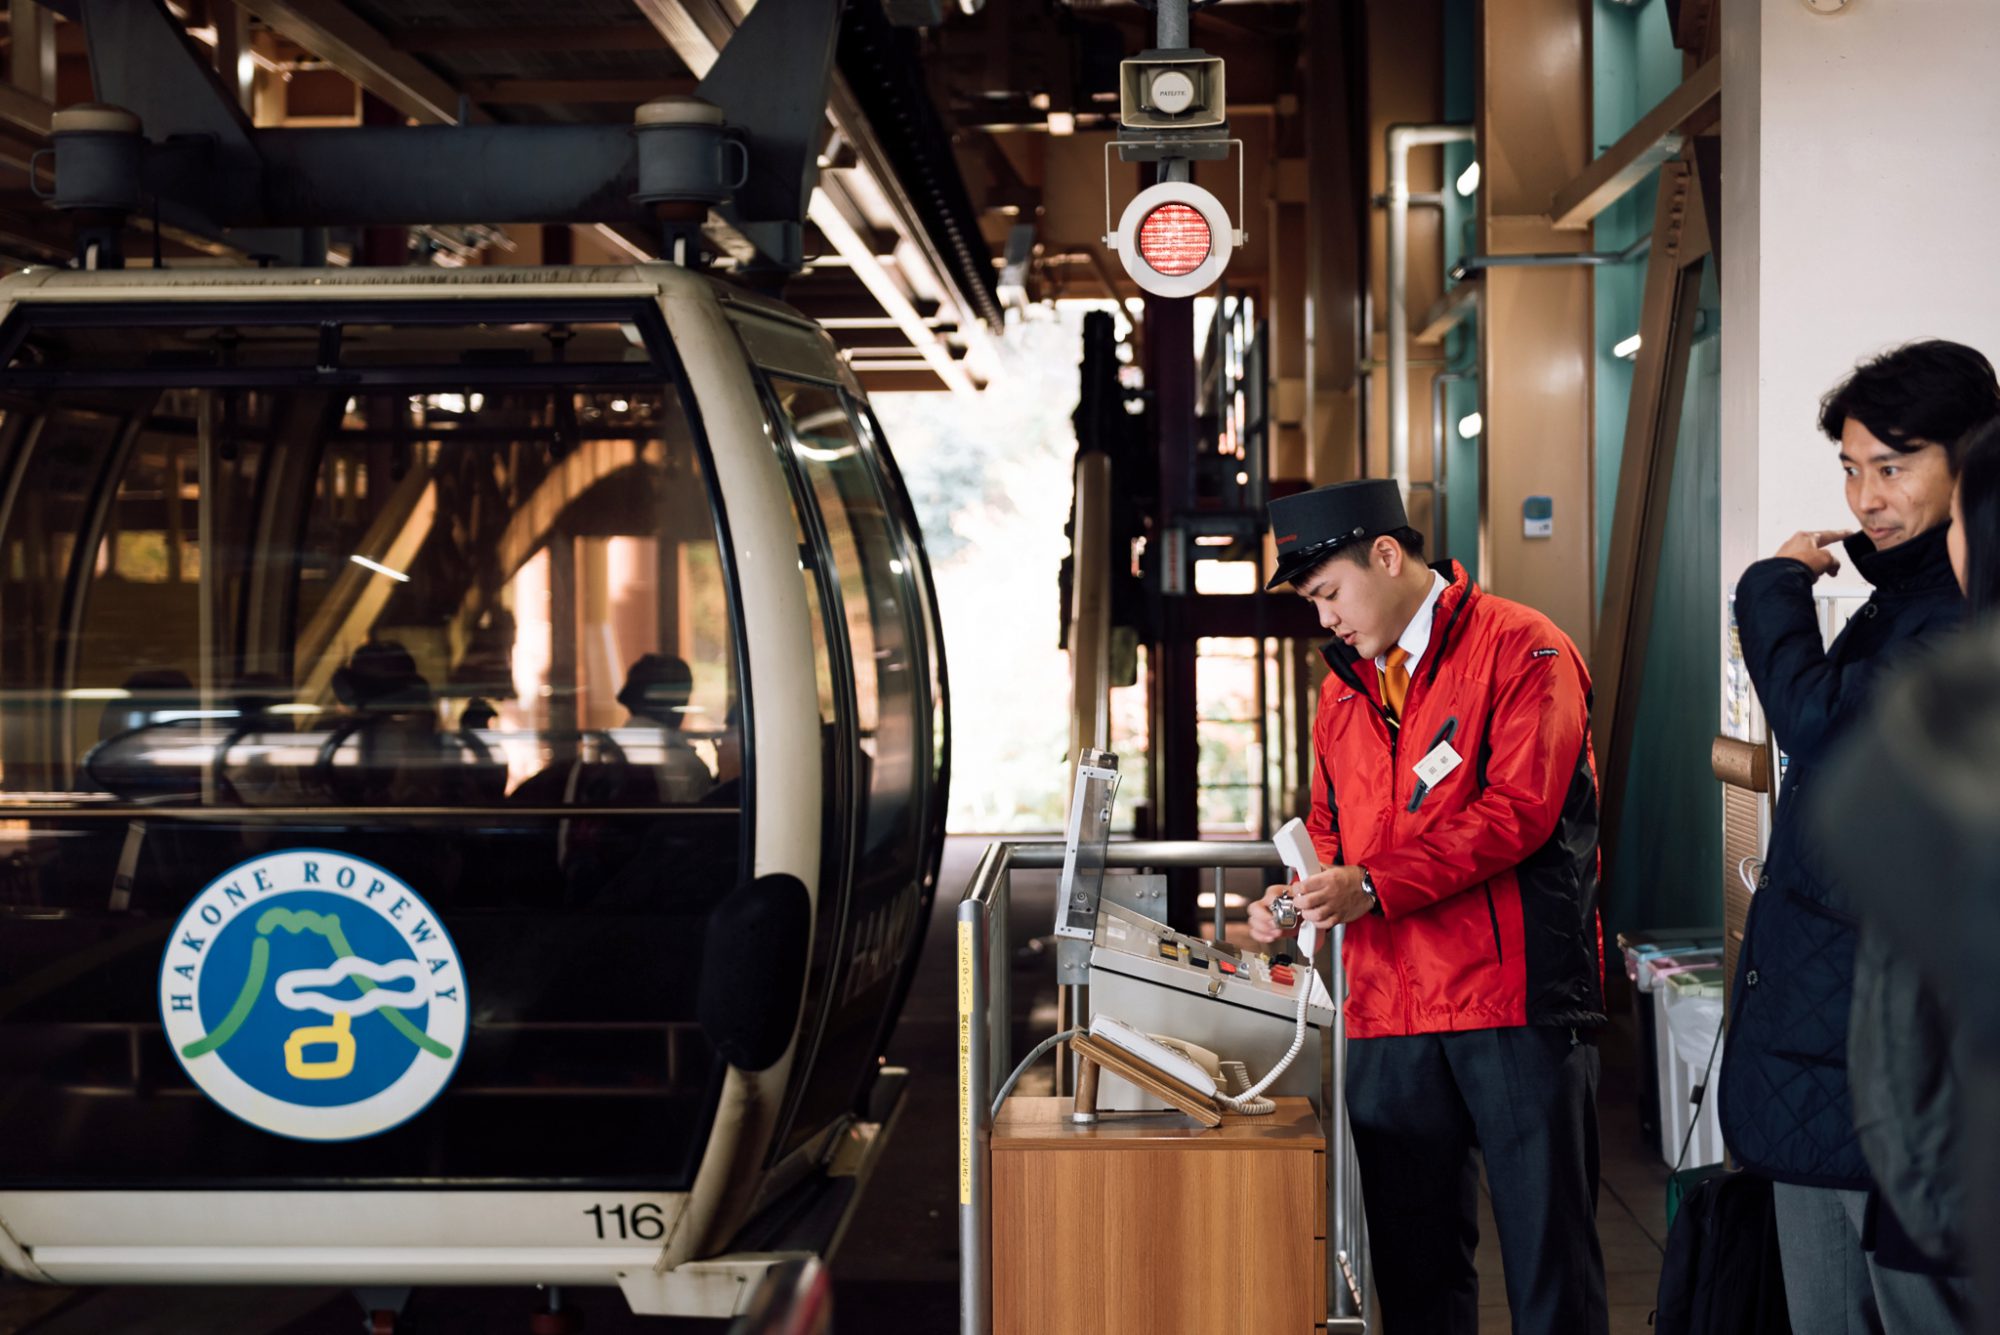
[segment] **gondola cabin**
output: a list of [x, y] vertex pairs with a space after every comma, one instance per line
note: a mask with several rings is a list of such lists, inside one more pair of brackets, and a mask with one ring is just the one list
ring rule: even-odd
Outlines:
[[948, 744], [939, 628], [913, 513], [866, 400], [825, 333], [784, 307], [668, 264], [615, 270], [24, 272], [0, 285], [0, 1258], [17, 1274], [58, 1283], [620, 1284], [639, 1311], [726, 1315], [784, 1219], [838, 1186], [827, 1165], [886, 1098], [879, 1059], [913, 965], [940, 858]]

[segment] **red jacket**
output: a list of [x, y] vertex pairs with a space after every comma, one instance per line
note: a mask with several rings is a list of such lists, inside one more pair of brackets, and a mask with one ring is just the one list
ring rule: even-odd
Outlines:
[[[1437, 567], [1451, 583], [1436, 601], [1431, 639], [1413, 672], [1399, 728], [1382, 707], [1378, 670], [1336, 640], [1324, 652], [1333, 671], [1322, 687], [1315, 722], [1316, 779], [1309, 828], [1324, 864], [1362, 865], [1371, 875], [1382, 910], [1346, 927], [1347, 1035], [1362, 1038], [1535, 1024], [1590, 1026], [1605, 1023], [1599, 910], [1598, 797], [1589, 734], [1590, 680], [1573, 643], [1542, 614], [1479, 590], [1455, 562]], [[1428, 790], [1412, 769], [1446, 739], [1463, 762]]]

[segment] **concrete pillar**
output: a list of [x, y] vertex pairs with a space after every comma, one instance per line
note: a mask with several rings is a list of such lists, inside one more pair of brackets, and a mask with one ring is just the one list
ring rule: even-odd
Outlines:
[[[1498, 594], [1533, 605], [1551, 617], [1580, 647], [1592, 644], [1595, 601], [1592, 384], [1594, 355], [1593, 286], [1588, 268], [1566, 267], [1495, 267], [1486, 272], [1481, 327], [1481, 568], [1484, 584]], [[1569, 0], [1484, 0], [1479, 9], [1477, 129], [1482, 181], [1476, 229], [1481, 253], [1496, 255], [1568, 252], [1588, 249], [1589, 231], [1556, 231], [1547, 215], [1553, 195], [1581, 172], [1592, 157], [1588, 6]], [[1532, 496], [1553, 500], [1553, 534], [1545, 538], [1524, 536], [1523, 503]]]
[[1725, 597], [1747, 564], [1769, 554], [1794, 531], [1849, 525], [1835, 447], [1816, 431], [1818, 400], [1862, 358], [1914, 338], [1957, 339], [2000, 359], [2000, 308], [1991, 297], [1992, 239], [1979, 223], [2000, 205], [2000, 85], [1991, 76], [1992, 55], [2000, 49], [2000, 7], [1989, 0], [1929, 0], [1916, 6], [1856, 0], [1838, 14], [1820, 15], [1794, 0], [1740, 0], [1723, 6], [1721, 578]]

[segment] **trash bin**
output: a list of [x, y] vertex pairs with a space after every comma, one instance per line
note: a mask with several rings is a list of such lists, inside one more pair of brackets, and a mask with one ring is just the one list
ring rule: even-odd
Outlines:
[[1712, 949], [1719, 959], [1723, 933], [1717, 928], [1684, 928], [1676, 929], [1651, 929], [1618, 933], [1617, 942], [1623, 951], [1627, 978], [1633, 983], [1632, 996], [1634, 1026], [1639, 1046], [1637, 1061], [1637, 1096], [1640, 1131], [1644, 1143], [1656, 1149], [1661, 1142], [1661, 1057], [1653, 992], [1654, 980], [1651, 969], [1641, 969], [1642, 962], [1664, 954], [1678, 957]]
[[1656, 980], [1653, 992], [1660, 1060], [1660, 1154], [1669, 1168], [1684, 1169], [1719, 1163], [1725, 1158], [1714, 1088], [1721, 1057], [1723, 1013], [1723, 973], [1718, 946], [1715, 958], [1658, 957], [1649, 962]]

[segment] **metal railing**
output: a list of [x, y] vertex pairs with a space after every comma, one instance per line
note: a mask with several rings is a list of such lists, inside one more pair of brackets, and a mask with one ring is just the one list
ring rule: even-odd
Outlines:
[[[957, 939], [959, 1058], [959, 1199], [961, 1335], [989, 1335], [991, 1328], [991, 1141], [994, 1092], [1012, 1071], [1009, 939], [1012, 872], [1062, 870], [1066, 848], [1063, 841], [992, 843], [982, 858], [957, 908]], [[1331, 1080], [1335, 1106], [1321, 1111], [1328, 1134], [1328, 1254], [1336, 1272], [1328, 1290], [1333, 1299], [1327, 1330], [1362, 1331], [1361, 1278], [1366, 1269], [1358, 1183], [1340, 1095], [1345, 1083], [1344, 984], [1339, 927], [1325, 952], [1331, 970], [1326, 984], [1336, 1004]], [[1106, 847], [1106, 869], [1216, 870], [1217, 920], [1221, 917], [1223, 871], [1227, 868], [1283, 869], [1285, 865], [1273, 842], [1113, 842]]]

